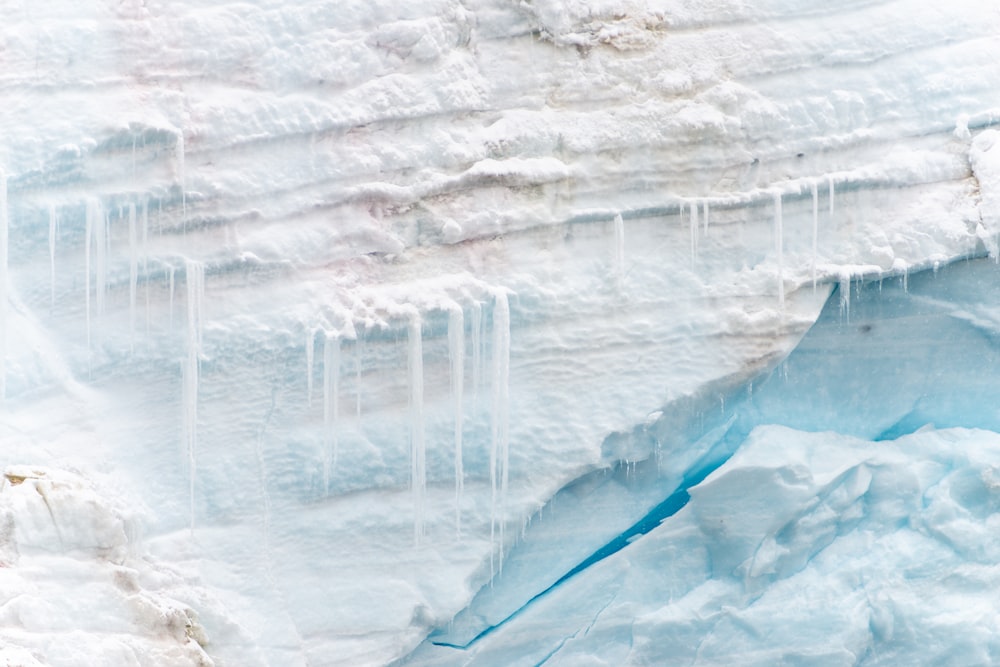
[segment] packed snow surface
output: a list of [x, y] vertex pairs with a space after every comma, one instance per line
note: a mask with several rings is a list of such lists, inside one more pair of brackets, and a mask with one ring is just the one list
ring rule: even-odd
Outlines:
[[[937, 565], [973, 564], [976, 538], [988, 531], [990, 492], [978, 453], [992, 451], [997, 294], [952, 266], [940, 295], [918, 274], [968, 257], [997, 257], [1000, 230], [1000, 9], [977, 0], [0, 2], [0, 658], [16, 664], [382, 665], [397, 660], [659, 661], [668, 645], [645, 642], [673, 622], [701, 641], [703, 661], [799, 654], [839, 662], [849, 655], [910, 660], [905, 638], [927, 631], [962, 644], [966, 663], [988, 662], [991, 606], [963, 635], [895, 595], [885, 566], [849, 558], [863, 540], [895, 552], [916, 580], [958, 596], [965, 580], [933, 576]], [[802, 590], [802, 604], [819, 604], [814, 630], [857, 600], [843, 634], [786, 644], [751, 598], [795, 612], [781, 592]], [[663, 600], [656, 587], [612, 601], [613, 588], [587, 585], [634, 562], [630, 586], [663, 570], [657, 545], [674, 542], [687, 550]], [[802, 337], [822, 317], [859, 323], [865, 302], [895, 304], [913, 316], [862, 333]], [[583, 625], [537, 620], [523, 641], [500, 640], [553, 604], [591, 615]], [[748, 511], [744, 532], [727, 538], [705, 517]], [[859, 299], [859, 284], [891, 280], [897, 300]], [[745, 645], [711, 613], [752, 616]], [[953, 545], [951, 562], [912, 546], [921, 540]], [[954, 489], [950, 506], [928, 516], [931, 495]], [[854, 354], [864, 374], [838, 373], [834, 361]], [[946, 512], [968, 513], [968, 531], [951, 531]], [[531, 562], [532, 543], [568, 547]], [[954, 341], [951, 352], [926, 362], [933, 341]], [[705, 554], [730, 543], [725, 570]], [[466, 650], [435, 643], [464, 644], [509, 617]], [[891, 483], [919, 468], [894, 499]]]

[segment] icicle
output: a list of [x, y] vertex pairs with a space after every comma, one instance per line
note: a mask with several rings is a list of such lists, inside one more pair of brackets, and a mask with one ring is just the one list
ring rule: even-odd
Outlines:
[[189, 326], [188, 330], [189, 340], [200, 355], [201, 350], [204, 315], [203, 305], [204, 301], [204, 265], [193, 260], [185, 260], [185, 266], [187, 286], [187, 302]]
[[478, 392], [481, 382], [481, 362], [482, 340], [482, 329], [483, 325], [482, 316], [482, 304], [476, 300], [472, 305], [471, 314], [471, 324], [470, 328], [472, 337], [472, 377], [473, 397], [474, 405], [478, 405]]
[[55, 293], [55, 280], [56, 276], [55, 263], [56, 236], [57, 228], [57, 216], [55, 206], [50, 204], [49, 209], [49, 247], [50, 269], [50, 307], [54, 309]]
[[305, 350], [306, 356], [306, 373], [307, 395], [307, 405], [312, 406], [313, 380], [314, 350], [315, 332], [311, 329], [307, 329], [306, 334]]
[[615, 254], [616, 284], [618, 292], [622, 292], [625, 270], [625, 240], [624, 223], [621, 215], [617, 213], [614, 219], [615, 243]]
[[356, 409], [356, 417], [360, 423], [362, 412], [362, 399], [361, 394], [363, 363], [364, 340], [359, 334], [355, 344], [355, 370], [356, 374], [355, 383]]
[[94, 233], [94, 229], [98, 222], [100, 216], [99, 203], [93, 199], [87, 200], [86, 219], [85, 244], [85, 297], [86, 319], [87, 343], [88, 351], [90, 350], [91, 338], [91, 277], [92, 249]]
[[94, 221], [95, 267], [96, 271], [95, 282], [95, 301], [97, 314], [101, 315], [104, 311], [104, 300], [106, 288], [108, 244], [108, 215], [102, 212]]
[[414, 544], [419, 544], [423, 535], [424, 499], [426, 484], [424, 430], [423, 413], [423, 371], [421, 322], [419, 315], [415, 313], [411, 318], [408, 329], [408, 361], [410, 396], [410, 434], [411, 456], [411, 485], [414, 509]]
[[503, 568], [503, 558], [506, 499], [508, 483], [509, 443], [509, 366], [510, 344], [510, 320], [509, 305], [506, 293], [500, 290], [496, 295], [493, 313], [492, 380], [491, 441], [491, 527], [491, 545], [495, 545], [494, 538], [495, 528], [499, 523], [499, 573]]
[[198, 402], [203, 312], [202, 302], [204, 297], [204, 266], [192, 260], [185, 260], [185, 275], [187, 286], [187, 339], [188, 357], [184, 369], [184, 429], [189, 467], [189, 494], [190, 528], [193, 533], [195, 526], [195, 496]]
[[850, 322], [850, 304], [851, 298], [850, 294], [851, 282], [850, 274], [846, 273], [842, 273], [840, 279], [839, 292], [840, 290], [840, 307], [842, 316], [846, 316], [846, 320], [849, 325]]
[[260, 491], [262, 504], [263, 542], [261, 549], [265, 559], [265, 576], [269, 576], [269, 584], [274, 579], [270, 579], [271, 565], [270, 557], [271, 521], [271, 501], [268, 489], [268, 479], [267, 468], [264, 451], [265, 447], [265, 433], [275, 410], [276, 399], [275, 392], [272, 390], [270, 406], [262, 421], [261, 425], [257, 429], [255, 441], [255, 454], [258, 476], [257, 484]]
[[174, 307], [175, 279], [175, 268], [171, 265], [169, 268], [169, 325], [171, 330], [173, 329]]
[[703, 233], [706, 238], [708, 236], [709, 226], [709, 202], [706, 198], [703, 202]]
[[197, 395], [198, 386], [197, 369], [197, 362], [193, 352], [189, 352], [188, 360], [183, 366], [183, 409], [184, 443], [188, 459], [189, 475], [189, 528], [193, 534], [195, 526], [195, 491], [196, 469], [196, 446]]
[[324, 448], [323, 471], [324, 493], [328, 495], [331, 471], [337, 464], [339, 439], [337, 431], [337, 424], [339, 416], [340, 347], [340, 341], [337, 336], [328, 334], [324, 342]]
[[129, 210], [128, 232], [129, 242], [129, 320], [130, 342], [130, 352], [134, 352], [135, 315], [137, 290], [138, 266], [138, 244], [136, 224], [136, 211], [134, 203], [129, 203]]
[[[108, 266], [112, 253], [112, 238], [111, 229], [112, 229], [110, 212], [105, 211], [104, 224], [105, 254], [103, 259], [104, 267], [103, 269], [104, 293], [102, 298], [106, 299], [108, 291]], [[119, 220], [124, 218], [120, 211]]]
[[782, 309], [784, 308], [783, 260], [783, 231], [782, 208], [782, 196], [780, 192], [775, 192], [774, 197], [775, 213], [774, 228], [778, 268], [778, 294], [779, 304]]
[[817, 265], [818, 243], [818, 192], [817, 183], [814, 181], [810, 183], [812, 199], [812, 260], [811, 264], [812, 284], [813, 291], [815, 292], [817, 281]]
[[141, 241], [143, 261], [143, 269], [145, 300], [145, 326], [147, 338], [149, 334], [150, 322], [150, 284], [148, 268], [148, 231], [149, 227], [148, 210], [148, 198], [143, 199], [141, 222]]
[[8, 272], [9, 258], [9, 223], [8, 200], [8, 186], [6, 172], [0, 168], [0, 319], [0, 362], [0, 399], [6, 399], [6, 366], [7, 362], [9, 297], [9, 276]]
[[176, 145], [178, 176], [182, 201], [182, 225], [186, 230], [186, 185], [185, 162], [185, 144], [182, 130], [178, 132]]
[[834, 208], [835, 197], [835, 189], [834, 180], [832, 175], [828, 175], [829, 206], [829, 214], [832, 223], [835, 207]]
[[461, 505], [464, 482], [463, 459], [463, 392], [464, 370], [464, 315], [462, 310], [456, 307], [450, 310], [448, 328], [449, 356], [451, 376], [451, 388], [453, 404], [454, 422], [454, 449], [456, 533], [460, 538], [461, 534]]
[[698, 207], [696, 201], [690, 204], [690, 235], [691, 259], [692, 267], [697, 256], [698, 248], [697, 242], [698, 220]]

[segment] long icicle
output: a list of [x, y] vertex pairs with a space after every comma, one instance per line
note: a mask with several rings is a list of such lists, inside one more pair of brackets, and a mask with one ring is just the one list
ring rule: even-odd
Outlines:
[[104, 304], [106, 288], [108, 244], [108, 233], [109, 219], [106, 211], [101, 211], [94, 222], [95, 267], [96, 271], [95, 288], [95, 302], [97, 315], [102, 315], [104, 311]]
[[305, 348], [306, 362], [307, 406], [312, 406], [313, 382], [314, 352], [314, 347], [315, 333], [313, 329], [307, 327], [306, 332]]
[[339, 440], [337, 429], [337, 423], [339, 415], [340, 346], [340, 340], [336, 335], [328, 334], [324, 342], [324, 447], [323, 472], [324, 494], [329, 494], [331, 473], [337, 461]]
[[619, 294], [623, 288], [625, 269], [625, 234], [623, 218], [620, 214], [616, 214], [614, 220], [615, 242], [615, 255], [616, 287]]
[[423, 411], [423, 367], [421, 322], [419, 314], [414, 313], [410, 320], [408, 328], [408, 360], [410, 399], [411, 486], [414, 510], [414, 543], [419, 546], [424, 532], [424, 502], [426, 486], [425, 451]]
[[174, 307], [175, 283], [175, 267], [171, 265], [168, 270], [169, 276], [168, 280], [169, 284], [169, 325], [171, 332], [173, 329]]
[[185, 436], [189, 467], [189, 495], [190, 529], [193, 533], [195, 526], [195, 491], [197, 471], [196, 463], [198, 404], [201, 346], [202, 342], [202, 320], [203, 312], [202, 303], [204, 292], [204, 266], [194, 260], [186, 260], [185, 266], [187, 289], [187, 318], [188, 322], [187, 337], [188, 358], [184, 370], [184, 414]]
[[828, 175], [829, 208], [829, 214], [832, 224], [835, 208], [834, 209], [835, 196], [835, 187], [834, 180], [832, 175]]
[[91, 347], [91, 272], [94, 229], [100, 216], [98, 201], [91, 199], [87, 201], [86, 215], [85, 248], [85, 298], [86, 320], [86, 332], [88, 355]]
[[818, 189], [816, 181], [812, 181], [810, 185], [812, 200], [812, 260], [811, 264], [812, 284], [813, 291], [815, 292], [817, 283], [817, 265], [818, 243]]
[[50, 270], [50, 308], [54, 309], [55, 295], [56, 269], [56, 259], [55, 259], [57, 227], [57, 215], [55, 206], [50, 204], [49, 207], [49, 248]]
[[455, 507], [456, 535], [461, 538], [461, 508], [464, 483], [463, 454], [463, 394], [465, 346], [464, 341], [464, 314], [461, 308], [455, 307], [449, 313], [448, 334], [452, 400], [453, 400], [454, 436]]
[[359, 331], [357, 337], [355, 344], [355, 383], [356, 417], [360, 425], [362, 414], [362, 379], [364, 351], [364, 339]]
[[148, 205], [148, 198], [144, 198], [143, 201], [141, 219], [141, 244], [143, 260], [142, 274], [144, 279], [145, 309], [145, 332], [148, 339], [150, 327], [150, 283], [148, 267], [149, 252], [148, 247], [148, 232], [149, 228]]
[[186, 224], [187, 220], [186, 211], [186, 165], [185, 146], [183, 130], [180, 130], [177, 136], [176, 153], [178, 168], [178, 175], [182, 204], [182, 231], [186, 231]]
[[689, 207], [690, 209], [690, 231], [691, 262], [693, 268], [698, 252], [698, 209], [697, 202], [692, 202]]
[[472, 352], [472, 377], [473, 403], [474, 409], [478, 409], [479, 391], [481, 380], [482, 338], [482, 329], [483, 325], [482, 316], [482, 304], [478, 301], [473, 301], [471, 309], [471, 321], [470, 326], [472, 341], [471, 340]]
[[775, 215], [774, 222], [774, 230], [776, 247], [778, 268], [778, 293], [779, 305], [783, 310], [785, 297], [784, 292], [783, 267], [783, 231], [782, 208], [782, 196], [780, 192], [774, 192]]
[[[510, 315], [507, 294], [503, 291], [497, 291], [493, 310], [492, 383], [492, 399], [491, 422], [492, 426], [491, 449], [491, 506], [492, 510], [491, 531], [491, 545], [496, 531], [495, 526], [499, 523], [499, 572], [502, 573], [503, 567], [504, 534], [506, 519], [506, 499], [509, 475], [508, 469], [509, 457], [509, 368], [510, 342]], [[490, 554], [497, 550], [494, 546]]]
[[842, 316], [846, 316], [846, 322], [850, 325], [850, 303], [851, 299], [850, 295], [851, 283], [851, 274], [845, 270], [841, 273], [839, 289], [840, 293], [840, 307]]
[[136, 210], [134, 202], [130, 202], [129, 207], [128, 232], [129, 246], [129, 318], [130, 352], [134, 353], [134, 344], [137, 288], [138, 270], [138, 237], [136, 225]]

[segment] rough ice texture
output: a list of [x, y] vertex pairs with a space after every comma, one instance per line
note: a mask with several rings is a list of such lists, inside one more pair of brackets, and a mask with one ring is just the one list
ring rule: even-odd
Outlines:
[[[512, 543], [522, 522], [564, 484], [603, 465], [649, 457], [649, 447], [612, 436], [646, 422], [665, 407], [742, 383], [786, 354], [817, 315], [831, 283], [845, 275], [898, 273], [996, 249], [998, 177], [988, 128], [1000, 118], [999, 14], [981, 1], [849, 3], [821, 10], [808, 0], [583, 2], [480, 0], [213, 3], [1, 3], [0, 160], [8, 191], [9, 271], [3, 322], [5, 418], [0, 426], [0, 463], [47, 466], [120, 479], [120, 493], [150, 507], [143, 547], [191, 577], [184, 602], [198, 608], [213, 640], [210, 655], [227, 665], [381, 663], [405, 654], [462, 608], [488, 579], [491, 554], [491, 315], [495, 293], [509, 294], [510, 326], [507, 540]], [[455, 542], [454, 424], [447, 323], [456, 305], [484, 326], [466, 335], [470, 385], [464, 388], [462, 540]], [[330, 437], [319, 401], [309, 401], [306, 345], [320, 334], [340, 339], [343, 371], [338, 387], [337, 464], [324, 473]], [[424, 481], [421, 545], [414, 548], [409, 451], [412, 411], [421, 413]], [[407, 370], [407, 325], [416, 316], [422, 324], [422, 392], [413, 392]], [[188, 357], [185, 293], [200, 294], [198, 357]], [[148, 213], [148, 241], [137, 251], [130, 235], [132, 206]], [[781, 270], [772, 231], [774, 194], [782, 199]], [[686, 224], [698, 202], [712, 215], [708, 232]], [[811, 186], [819, 182], [820, 212], [814, 251]], [[106, 534], [80, 548], [114, 548]], [[50, 246], [50, 209], [59, 222]]]
[[619, 557], [593, 566], [586, 585], [561, 588], [525, 612], [509, 633], [503, 628], [460, 658], [463, 664], [530, 664], [545, 660], [551, 665], [707, 665], [992, 664], [1000, 650], [994, 633], [1000, 616], [995, 600], [998, 515], [1000, 504], [1000, 436], [995, 432], [958, 429], [919, 432], [893, 441], [873, 442], [830, 433], [809, 433], [771, 425], [755, 430], [733, 458], [692, 491], [690, 504]]

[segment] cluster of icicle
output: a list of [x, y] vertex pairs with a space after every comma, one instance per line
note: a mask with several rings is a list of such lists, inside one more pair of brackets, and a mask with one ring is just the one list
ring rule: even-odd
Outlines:
[[[506, 519], [506, 501], [509, 483], [509, 387], [510, 365], [510, 308], [507, 293], [500, 288], [493, 293], [492, 320], [490, 423], [491, 534], [494, 545], [503, 545]], [[409, 413], [408, 424], [410, 447], [410, 484], [414, 514], [414, 542], [419, 545], [425, 533], [425, 499], [427, 487], [422, 317], [419, 310], [413, 307], [406, 321]], [[464, 484], [463, 441], [465, 401], [466, 317], [462, 307], [455, 303], [449, 308], [447, 330], [451, 400], [453, 419], [454, 499], [456, 536], [461, 537]], [[332, 474], [338, 463], [340, 387], [342, 369], [341, 354], [341, 334], [322, 331], [323, 351], [322, 361], [324, 430], [322, 471], [324, 492], [329, 494]], [[471, 305], [469, 323], [472, 379], [471, 384], [476, 392], [480, 386], [484, 353], [484, 321], [482, 303], [475, 300]], [[308, 401], [312, 403], [316, 329], [306, 331], [306, 384]], [[348, 337], [355, 339], [356, 405], [357, 419], [361, 418], [361, 386], [363, 338], [352, 331]], [[502, 566], [502, 546], [497, 550]]]
[[[108, 286], [108, 268], [112, 255], [112, 224], [118, 222], [127, 224], [129, 279], [129, 352], [134, 352], [140, 275], [145, 283], [146, 330], [148, 334], [150, 299], [149, 241], [150, 223], [149, 198], [119, 206], [116, 215], [96, 197], [86, 199], [84, 246], [84, 283], [87, 350], [92, 350], [93, 320], [104, 313]], [[188, 458], [190, 524], [193, 531], [195, 520], [195, 501], [198, 395], [204, 314], [205, 272], [202, 263], [187, 259], [183, 265], [187, 291], [187, 320], [186, 357], [182, 364], [182, 420], [183, 446]], [[7, 290], [7, 246], [8, 216], [6, 175], [0, 172], [0, 291], [0, 306], [3, 324], [0, 328], [0, 351], [5, 352], [8, 299]], [[60, 232], [59, 212], [54, 204], [48, 207], [48, 243], [50, 270], [50, 306], [56, 306], [57, 242]], [[182, 197], [182, 220], [186, 213], [186, 194], [184, 184], [184, 148], [183, 133], [177, 135], [175, 156]], [[173, 325], [176, 265], [169, 263], [160, 267], [169, 284], [169, 313], [171, 330]], [[5, 388], [5, 353], [0, 355], [0, 394]], [[133, 172], [135, 168], [135, 140], [133, 140]]]
[[[509, 473], [509, 375], [510, 315], [507, 295], [501, 290], [494, 294], [490, 418], [491, 537], [494, 543], [504, 544]], [[183, 438], [188, 457], [191, 524], [194, 527], [198, 399], [203, 320], [204, 266], [188, 259], [184, 267], [187, 290], [187, 355], [182, 367]], [[411, 488], [413, 493], [415, 542], [419, 542], [424, 532], [426, 477], [426, 445], [424, 433], [423, 355], [420, 312], [414, 310], [407, 325]], [[89, 198], [86, 207], [85, 256], [85, 294], [88, 350], [91, 344], [92, 316], [104, 313], [113, 216], [97, 198]], [[464, 486], [463, 447], [465, 312], [457, 304], [449, 311], [448, 342], [454, 423], [455, 532], [461, 535], [461, 509]], [[148, 269], [149, 205], [146, 199], [119, 207], [116, 220], [127, 221], [129, 272], [129, 316], [130, 346], [134, 348], [139, 276], [143, 275], [146, 285], [147, 328], [150, 278]], [[338, 461], [338, 437], [341, 336], [327, 332], [323, 340], [323, 404], [325, 443], [322, 471], [324, 490], [329, 491], [332, 472]], [[7, 178], [0, 172], [0, 303], [4, 324], [0, 329], [0, 396], [5, 388], [8, 229]], [[688, 203], [692, 263], [698, 257], [699, 237], [709, 236], [710, 202], [706, 198]], [[478, 301], [471, 308], [473, 386], [479, 388], [483, 344], [483, 313]], [[620, 294], [625, 277], [625, 224], [620, 214], [613, 217], [614, 283]], [[778, 271], [778, 300], [784, 305], [782, 195], [777, 190], [773, 194], [775, 213], [774, 230]], [[57, 209], [49, 207], [50, 299], [54, 306], [56, 278], [56, 240], [60, 230]], [[810, 184], [813, 201], [813, 280], [815, 284], [818, 225], [818, 194], [816, 181]], [[177, 137], [177, 169], [181, 184], [182, 206], [186, 209], [183, 137]], [[176, 266], [166, 265], [165, 275], [169, 283], [171, 328], [172, 327]], [[311, 402], [314, 332], [310, 331], [307, 347], [308, 389]], [[358, 377], [357, 414], [361, 411], [360, 379], [362, 368], [360, 355], [356, 365]], [[829, 177], [829, 206], [833, 216], [834, 182]]]
[[[686, 204], [689, 216], [690, 260], [693, 268], [699, 254], [700, 237], [707, 238], [709, 233], [710, 203], [708, 199], [681, 201], [678, 206], [679, 214], [683, 219]], [[777, 269], [777, 292], [779, 305], [783, 310], [785, 299], [784, 272], [784, 237], [782, 203], [783, 193], [780, 189], [772, 190], [774, 213], [773, 231]], [[812, 201], [812, 251], [811, 270], [813, 289], [817, 282], [817, 269], [819, 218], [819, 203], [818, 182], [812, 179], [809, 184]], [[827, 177], [830, 222], [833, 223], [835, 191], [833, 175]], [[620, 246], [623, 242], [618, 239], [624, 235], [617, 230], [622, 216], [616, 215], [616, 246]], [[616, 256], [621, 256], [623, 252], [619, 251]], [[618, 259], [619, 267], [622, 260]]]
[[[112, 216], [97, 198], [89, 198], [86, 207], [85, 248], [85, 291], [87, 344], [90, 349], [93, 311], [99, 316], [104, 312], [107, 289], [107, 277], [108, 261], [111, 256], [111, 234]], [[149, 232], [149, 200], [144, 198], [138, 208], [136, 202], [129, 202], [126, 215], [125, 206], [119, 209], [117, 219], [127, 219], [127, 228], [129, 264], [129, 328], [130, 350], [134, 352], [140, 260], [142, 256], [142, 274], [146, 281], [145, 303], [148, 328], [149, 294], [148, 242]], [[56, 241], [59, 231], [59, 218], [55, 206], [49, 207], [50, 303], [55, 306], [56, 262]], [[173, 297], [173, 265], [169, 269], [171, 289], [171, 302]], [[91, 304], [92, 293], [94, 302], [93, 310]]]
[[[91, 350], [93, 317], [104, 313], [108, 284], [108, 264], [112, 254], [111, 239], [112, 213], [104, 207], [99, 198], [91, 197], [86, 202], [84, 250], [85, 260], [86, 347]], [[149, 199], [144, 197], [139, 205], [134, 201], [118, 208], [117, 220], [127, 220], [127, 233], [129, 249], [129, 314], [130, 350], [134, 352], [140, 255], [142, 259], [142, 274], [146, 281], [146, 306], [148, 327], [149, 305], [148, 239], [149, 231]], [[8, 260], [9, 235], [8, 179], [5, 172], [0, 169], [0, 399], [6, 395], [6, 368], [9, 303]], [[60, 233], [59, 216], [56, 206], [50, 204], [48, 208], [48, 243], [50, 270], [50, 306], [54, 308], [56, 297], [57, 239]], [[187, 201], [183, 184], [184, 160], [183, 135], [178, 132], [175, 157], [180, 175], [182, 201]], [[171, 293], [171, 316], [172, 310], [175, 266], [168, 267]], [[133, 170], [135, 161], [133, 141]]]
[[[509, 477], [509, 447], [510, 309], [506, 293], [500, 289], [493, 294], [491, 366], [490, 436], [491, 538], [494, 544], [504, 545]], [[204, 314], [204, 265], [188, 259], [183, 267], [187, 290], [187, 353], [182, 365], [183, 438], [189, 466], [190, 524], [194, 529], [199, 378]], [[415, 308], [407, 323], [410, 455], [410, 475], [414, 512], [414, 540], [419, 543], [424, 533], [426, 482], [426, 444], [424, 430], [424, 382], [421, 316]], [[113, 216], [97, 198], [89, 198], [86, 207], [85, 256], [85, 287], [87, 343], [90, 350], [93, 315], [104, 313]], [[456, 304], [448, 312], [448, 343], [454, 424], [455, 531], [461, 536], [464, 483], [463, 451], [464, 375], [466, 317], [464, 309]], [[130, 347], [134, 349], [139, 277], [143, 276], [146, 286], [147, 328], [150, 278], [148, 268], [149, 202], [145, 199], [118, 208], [117, 221], [127, 221], [129, 272], [129, 317]], [[337, 427], [340, 403], [341, 335], [327, 332], [323, 339], [323, 403], [324, 425], [323, 488], [329, 493], [331, 477], [339, 458]], [[0, 397], [5, 393], [8, 298], [8, 228], [7, 177], [0, 171], [0, 375]], [[709, 237], [710, 201], [704, 198], [680, 202], [680, 214], [689, 213], [691, 264], [698, 258], [700, 239]], [[478, 391], [484, 346], [482, 303], [474, 302], [470, 311], [473, 387]], [[778, 274], [777, 289], [779, 304], [784, 307], [784, 280], [782, 192], [776, 189], [773, 194], [775, 248]], [[621, 294], [625, 279], [625, 224], [620, 213], [613, 219], [614, 285]], [[54, 306], [56, 278], [56, 240], [60, 231], [57, 208], [49, 206], [50, 301]], [[812, 181], [812, 278], [815, 287], [819, 208], [818, 181]], [[178, 135], [176, 146], [177, 174], [181, 187], [182, 219], [186, 214], [184, 136]], [[312, 396], [315, 331], [309, 331], [306, 347], [309, 401]], [[357, 338], [357, 416], [361, 417], [362, 338]], [[164, 272], [169, 284], [171, 328], [172, 324], [176, 266], [167, 264]], [[828, 176], [830, 217], [834, 210], [834, 179]], [[499, 548], [499, 567], [502, 571], [503, 553]]]

